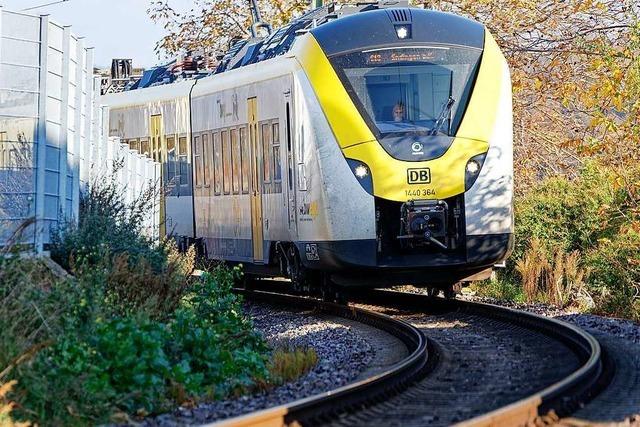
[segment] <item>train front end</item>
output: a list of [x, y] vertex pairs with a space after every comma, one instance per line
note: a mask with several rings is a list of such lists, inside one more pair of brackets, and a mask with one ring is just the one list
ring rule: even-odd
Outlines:
[[[338, 199], [349, 206], [350, 214], [328, 220], [334, 224], [343, 221], [357, 227], [359, 223], [374, 223], [375, 235], [345, 240], [337, 235], [313, 243], [314, 257], [302, 257], [308, 268], [330, 270], [335, 282], [342, 285], [384, 286], [403, 283], [446, 288], [458, 282], [487, 276], [494, 265], [507, 257], [513, 245], [513, 184], [511, 83], [507, 63], [490, 33], [479, 23], [451, 14], [409, 8], [384, 9], [352, 15], [318, 27], [298, 42], [297, 55], [344, 159], [344, 167], [348, 167], [363, 191], [369, 194], [372, 203], [360, 207], [350, 201], [359, 198], [344, 194]], [[309, 242], [300, 241], [297, 249], [303, 254], [309, 247]], [[345, 211], [328, 207], [327, 215]]]

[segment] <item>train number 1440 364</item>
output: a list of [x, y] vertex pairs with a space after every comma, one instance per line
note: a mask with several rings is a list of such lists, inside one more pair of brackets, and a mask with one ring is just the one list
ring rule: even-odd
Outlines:
[[404, 194], [408, 197], [432, 197], [436, 196], [436, 191], [432, 189], [407, 189]]

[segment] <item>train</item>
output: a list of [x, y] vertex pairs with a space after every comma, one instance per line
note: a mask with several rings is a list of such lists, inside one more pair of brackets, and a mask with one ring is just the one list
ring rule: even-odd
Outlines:
[[496, 265], [507, 259], [513, 247], [513, 157], [512, 88], [508, 62], [485, 25], [454, 14], [374, 1], [350, 6], [326, 5], [309, 12], [263, 37], [255, 36], [235, 43], [209, 75], [104, 96], [101, 102], [109, 106], [109, 134], [162, 163], [162, 235], [184, 242], [197, 243], [205, 258], [242, 264], [249, 275], [289, 277], [297, 289], [332, 295], [339, 289], [412, 285], [451, 297], [462, 283], [489, 278]]

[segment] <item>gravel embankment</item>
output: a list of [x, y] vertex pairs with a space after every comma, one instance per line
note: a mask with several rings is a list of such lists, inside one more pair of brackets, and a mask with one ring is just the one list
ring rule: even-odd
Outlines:
[[315, 368], [294, 382], [273, 389], [268, 392], [200, 405], [195, 408], [180, 408], [172, 413], [159, 416], [143, 423], [147, 426], [166, 426], [199, 425], [283, 404], [342, 386], [357, 378], [369, 365], [374, 358], [374, 349], [351, 322], [328, 316], [257, 304], [246, 303], [245, 308], [246, 312], [253, 320], [256, 328], [271, 343], [286, 343], [294, 347], [310, 347], [316, 350], [319, 360]]

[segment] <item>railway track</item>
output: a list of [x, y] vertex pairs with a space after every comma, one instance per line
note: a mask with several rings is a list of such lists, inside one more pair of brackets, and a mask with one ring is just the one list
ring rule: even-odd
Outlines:
[[[222, 422], [226, 426], [276, 426], [297, 423], [304, 425], [427, 425], [446, 425], [457, 422], [467, 425], [522, 425], [552, 410], [561, 415], [569, 414], [587, 401], [606, 384], [605, 357], [597, 341], [590, 335], [567, 323], [497, 306], [387, 291], [369, 291], [351, 296], [354, 303], [348, 306], [327, 303], [314, 299], [282, 293], [283, 287], [266, 281], [260, 287], [267, 290], [240, 290], [248, 299], [271, 303], [307, 308], [369, 324], [395, 336], [407, 346], [409, 356], [376, 376], [344, 386], [336, 390]], [[502, 358], [509, 356], [508, 346], [526, 355], [521, 360], [528, 366], [518, 366], [493, 355], [503, 352]], [[474, 364], [510, 380], [485, 378], [473, 369]], [[435, 322], [453, 322], [438, 333], [429, 327]], [[467, 333], [469, 337], [449, 336], [452, 331]], [[520, 371], [530, 374], [534, 379], [517, 377]], [[519, 381], [526, 385], [513, 387]]]

